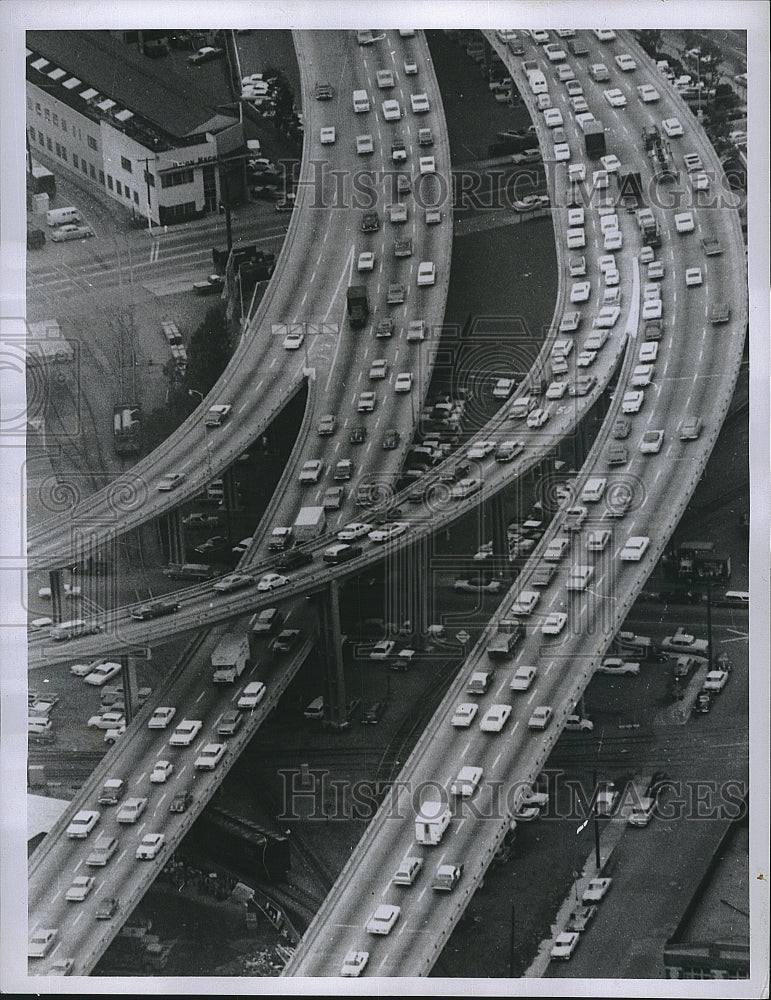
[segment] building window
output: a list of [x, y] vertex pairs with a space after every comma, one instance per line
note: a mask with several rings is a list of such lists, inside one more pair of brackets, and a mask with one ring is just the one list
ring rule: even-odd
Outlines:
[[109, 190], [112, 191], [113, 189], [113, 179], [111, 175], [107, 175], [107, 185]]
[[56, 155], [60, 157], [61, 155], [61, 149], [60, 145], [57, 141], [55, 144], [55, 149]]
[[44, 148], [45, 140], [44, 136], [42, 132], [38, 132], [38, 139], [40, 146]]
[[96, 150], [98, 148], [96, 139], [89, 135], [87, 138], [87, 144], [92, 150]]
[[129, 173], [132, 173], [132, 165], [131, 160], [125, 157], [121, 156], [121, 165], [123, 170]]
[[131, 189], [126, 185], [124, 185], [124, 193], [127, 200], [130, 201], [131, 199]]
[[99, 171], [99, 181], [103, 187], [105, 184], [105, 176], [104, 171], [100, 170]]
[[41, 115], [41, 106], [38, 102], [35, 105], [36, 114], [39, 116]]
[[48, 150], [52, 152], [52, 141], [50, 137], [46, 137], [46, 145]]
[[95, 180], [96, 178], [96, 172], [94, 167], [93, 164], [89, 164], [89, 174], [91, 178]]
[[115, 183], [116, 187], [116, 190], [118, 195], [122, 195], [123, 192], [121, 182], [116, 179]]
[[66, 148], [62, 146], [62, 158], [64, 162], [67, 162], [68, 157]]
[[58, 116], [55, 112], [52, 117], [53, 124], [54, 126], [58, 126], [59, 125], [59, 121]]
[[62, 117], [61, 124], [62, 130], [66, 133], [68, 130], [67, 121], [63, 118]]
[[79, 158], [77, 154], [73, 152], [73, 166], [77, 169], [79, 166]]
[[166, 188], [174, 186], [178, 186], [192, 183], [194, 179], [194, 174], [192, 169], [184, 169], [170, 172], [162, 175], [161, 180], [161, 184], [162, 188]]
[[51, 113], [50, 114], [50, 109], [46, 108], [45, 110], [44, 108], [44, 117], [46, 121], [50, 121], [50, 117]]
[[81, 158], [81, 168], [82, 172], [86, 175], [88, 174], [88, 168], [87, 161], [84, 160], [86, 159]]
[[139, 204], [138, 192], [134, 190], [133, 195], [133, 200], [135, 204]]

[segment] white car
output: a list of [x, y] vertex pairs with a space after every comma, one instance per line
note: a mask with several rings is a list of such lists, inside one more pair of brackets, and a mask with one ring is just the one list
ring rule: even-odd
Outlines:
[[288, 578], [279, 574], [274, 573], [270, 573], [264, 575], [260, 580], [257, 586], [257, 591], [270, 591], [289, 584]]
[[703, 172], [691, 174], [691, 184], [694, 191], [702, 191], [709, 190], [710, 184], [710, 180], [709, 175]]
[[91, 891], [95, 883], [95, 878], [90, 876], [77, 876], [66, 891], [65, 899], [70, 902], [80, 902], [84, 901]]
[[99, 821], [101, 815], [99, 811], [93, 810], [80, 810], [75, 815], [66, 829], [67, 838], [80, 839], [87, 837]]
[[379, 640], [373, 647], [369, 655], [371, 660], [385, 660], [389, 658], [395, 649], [396, 643], [392, 640]]
[[356, 143], [356, 150], [358, 155], [366, 155], [374, 152], [374, 148], [372, 136], [369, 134], [357, 136]]
[[212, 770], [217, 766], [224, 756], [227, 749], [227, 745], [223, 743], [206, 744], [194, 763], [195, 769], [202, 770]]
[[702, 285], [703, 279], [702, 272], [700, 267], [687, 268], [685, 274], [685, 281], [686, 287], [693, 287]]
[[147, 805], [147, 797], [141, 798], [131, 798], [127, 799], [117, 812], [116, 818], [118, 823], [135, 823], [142, 815]]
[[334, 144], [336, 140], [336, 130], [334, 126], [320, 128], [320, 144]]
[[165, 842], [165, 835], [162, 833], [150, 833], [144, 835], [141, 842], [137, 848], [135, 854], [136, 860], [152, 860], [159, 854]]
[[435, 158], [432, 156], [419, 157], [419, 171], [422, 175], [435, 173], [436, 167]]
[[374, 270], [375, 260], [375, 254], [372, 252], [363, 252], [359, 254], [357, 265], [357, 270], [360, 272], [368, 272]]
[[405, 522], [392, 522], [369, 532], [368, 536], [371, 542], [382, 543], [406, 533], [409, 528], [409, 523]]
[[496, 442], [492, 440], [483, 440], [477, 442], [467, 451], [467, 459], [474, 459], [478, 460], [484, 458], [496, 450]]
[[606, 255], [601, 255], [598, 259], [598, 268], [604, 276], [609, 271], [617, 269], [616, 259], [613, 255], [610, 254]]
[[413, 113], [426, 113], [430, 111], [430, 106], [427, 94], [425, 93], [410, 95], [411, 107]]
[[624, 393], [622, 401], [622, 413], [627, 414], [631, 414], [639, 412], [644, 399], [644, 394], [642, 390], [629, 390]]
[[569, 145], [567, 142], [561, 142], [554, 145], [554, 158], [556, 162], [565, 162], [569, 161], [571, 157], [571, 153]]
[[609, 877], [603, 878], [595, 878], [590, 880], [582, 896], [582, 901], [584, 904], [597, 903], [601, 901], [609, 890], [613, 880]]
[[627, 103], [626, 98], [622, 91], [618, 88], [614, 88], [603, 92], [606, 100], [611, 107], [620, 108], [626, 107]]
[[618, 173], [621, 167], [621, 163], [618, 157], [614, 154], [606, 154], [600, 158], [603, 169], [610, 173]]
[[579, 942], [580, 936], [579, 932], [570, 932], [566, 931], [557, 935], [550, 950], [550, 959], [569, 960], [576, 948]]
[[582, 303], [588, 301], [591, 293], [591, 282], [586, 281], [572, 283], [570, 294], [570, 302], [574, 304]]
[[551, 43], [544, 46], [544, 52], [551, 63], [564, 62], [566, 58], [566, 53], [558, 43]]
[[371, 934], [385, 935], [389, 934], [399, 918], [401, 910], [399, 906], [387, 904], [380, 904], [367, 922], [365, 930]]
[[337, 532], [337, 538], [341, 541], [349, 541], [358, 539], [367, 535], [373, 530], [373, 525], [368, 523], [360, 522], [352, 522]]
[[392, 88], [395, 84], [394, 76], [392, 71], [387, 69], [377, 70], [376, 76], [376, 80], [378, 88], [383, 89], [387, 89]]
[[664, 430], [654, 430], [645, 432], [640, 440], [639, 449], [642, 454], [656, 454], [660, 452], [664, 439]]
[[467, 728], [470, 726], [477, 714], [479, 706], [475, 703], [461, 703], [456, 708], [451, 721], [452, 726], [458, 728]]
[[604, 234], [603, 247], [605, 251], [614, 251], [622, 249], [623, 245], [623, 237], [621, 231], [617, 229], [611, 229]]
[[612, 329], [615, 325], [620, 315], [620, 307], [616, 306], [603, 306], [593, 322], [593, 326], [599, 329]]
[[584, 346], [587, 351], [600, 351], [607, 341], [609, 335], [607, 330], [596, 330], [586, 339]]
[[515, 673], [509, 685], [510, 690], [515, 691], [527, 691], [531, 685], [537, 674], [537, 668], [533, 666], [520, 666]]
[[157, 486], [158, 491], [169, 491], [174, 489], [180, 485], [185, 479], [185, 473], [170, 473], [162, 476]]
[[547, 635], [559, 635], [567, 622], [567, 614], [560, 612], [551, 612], [546, 617], [541, 627], [542, 634]]
[[324, 467], [323, 462], [319, 459], [315, 459], [304, 462], [299, 475], [299, 483], [317, 483]]
[[586, 168], [584, 163], [577, 163], [568, 165], [568, 179], [572, 182], [583, 182], [586, 178]]
[[482, 487], [482, 479], [470, 477], [465, 477], [460, 480], [451, 488], [451, 499], [464, 499], [479, 491]]
[[607, 530], [596, 529], [587, 533], [587, 551], [603, 551], [606, 547], [611, 537], [611, 532]]
[[377, 397], [375, 391], [366, 391], [359, 393], [357, 404], [357, 412], [373, 412], [377, 403]]
[[549, 706], [538, 706], [534, 711], [528, 721], [528, 728], [537, 729], [545, 729], [549, 722], [553, 713], [553, 709]]
[[570, 544], [570, 538], [564, 535], [556, 537], [550, 541], [543, 555], [544, 560], [553, 562], [560, 561]]
[[527, 426], [532, 429], [539, 428], [545, 424], [550, 417], [551, 409], [550, 405], [534, 409], [528, 416], [527, 421]]
[[662, 301], [659, 299], [648, 299], [643, 302], [642, 315], [643, 320], [647, 320], [660, 319], [662, 315]]
[[725, 686], [729, 678], [729, 672], [722, 670], [714, 670], [708, 672], [702, 686], [702, 691], [715, 692], [720, 692]]
[[638, 95], [642, 103], [653, 103], [660, 100], [660, 94], [652, 84], [644, 84], [637, 87]]
[[368, 962], [369, 958], [369, 952], [363, 951], [350, 951], [345, 956], [340, 972], [341, 977], [359, 977], [362, 973]]
[[288, 350], [297, 350], [302, 346], [304, 339], [304, 333], [300, 332], [291, 332], [283, 339], [283, 347]]
[[[112, 710], [99, 715], [95, 715], [89, 718], [88, 722], [88, 726], [106, 730], [119, 725], [125, 725], [125, 717], [123, 711]], [[44, 722], [43, 719], [34, 721]]]
[[567, 243], [568, 249], [580, 249], [586, 246], [585, 230], [582, 228], [567, 229]]
[[633, 536], [628, 539], [621, 551], [620, 555], [621, 561], [640, 561], [649, 546], [650, 540], [647, 536]]
[[631, 385], [636, 388], [642, 388], [650, 384], [654, 370], [654, 365], [646, 363], [637, 365], [632, 372]]
[[416, 75], [418, 72], [418, 67], [417, 62], [411, 57], [404, 60], [404, 71], [406, 75]]
[[619, 69], [620, 69], [624, 72], [629, 72], [634, 71], [637, 67], [636, 61], [628, 54], [620, 54], [615, 57], [615, 61]]
[[675, 117], [662, 120], [662, 127], [666, 135], [671, 138], [674, 137], [683, 136], [684, 132], [683, 127], [679, 119]]
[[686, 212], [675, 214], [674, 219], [677, 232], [682, 234], [694, 231], [695, 227], [695, 223], [693, 213], [689, 211]]
[[237, 704], [237, 708], [248, 709], [252, 709], [256, 708], [263, 698], [266, 692], [265, 684], [259, 681], [253, 681], [246, 685], [238, 699]]
[[394, 385], [394, 391], [397, 393], [403, 393], [410, 392], [412, 388], [412, 373], [401, 373], [397, 375]]
[[545, 396], [548, 400], [562, 399], [568, 389], [568, 382], [564, 381], [553, 381], [548, 385]]
[[434, 262], [430, 261], [423, 261], [419, 264], [417, 278], [418, 287], [434, 285], [436, 278], [436, 270]]
[[480, 723], [480, 730], [487, 732], [500, 732], [511, 714], [512, 706], [505, 704], [495, 704], [488, 709]]
[[387, 121], [399, 120], [401, 117], [401, 109], [397, 100], [387, 100], [382, 103], [383, 118]]
[[189, 746], [200, 732], [202, 728], [202, 720], [193, 720], [185, 719], [177, 725], [169, 740], [170, 746]]
[[114, 662], [108, 661], [101, 664], [85, 677], [84, 682], [89, 685], [94, 686], [102, 686], [108, 681], [120, 674], [121, 670], [121, 664]]
[[563, 127], [563, 118], [561, 112], [556, 108], [549, 108], [544, 111], [544, 121], [548, 128]]
[[170, 761], [164, 760], [160, 760], [155, 763], [149, 779], [151, 783], [165, 783], [174, 771], [173, 765]]
[[639, 362], [648, 363], [654, 362], [657, 360], [658, 348], [658, 343], [654, 341], [643, 343], [640, 348], [638, 358]]
[[636, 662], [625, 661], [617, 657], [605, 657], [595, 672], [610, 675], [639, 675], [640, 671], [640, 664]]

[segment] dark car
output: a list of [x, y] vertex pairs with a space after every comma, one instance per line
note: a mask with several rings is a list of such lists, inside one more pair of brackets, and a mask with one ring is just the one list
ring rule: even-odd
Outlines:
[[371, 232], [379, 230], [380, 226], [380, 221], [378, 213], [375, 211], [365, 212], [362, 218], [361, 226], [362, 232]]
[[313, 553], [296, 549], [281, 556], [277, 562], [277, 568], [283, 570], [288, 570], [307, 565], [313, 561]]
[[174, 813], [184, 813], [193, 801], [193, 796], [189, 789], [184, 789], [177, 792], [172, 799], [170, 806], [170, 811]]
[[399, 431], [395, 429], [388, 429], [385, 433], [382, 446], [384, 450], [393, 450], [397, 448], [400, 441], [401, 436]]
[[328, 83], [324, 82], [317, 82], [314, 91], [314, 95], [317, 100], [332, 100], [334, 93], [332, 86]]
[[350, 433], [350, 443], [355, 444], [363, 443], [366, 439], [367, 433], [366, 426], [358, 425], [353, 427]]
[[402, 508], [393, 506], [380, 511], [376, 512], [370, 520], [377, 525], [382, 525], [394, 521], [399, 521], [403, 514]]
[[202, 554], [215, 552], [227, 547], [228, 543], [226, 538], [223, 536], [212, 536], [200, 545], [195, 547], [195, 553]]
[[95, 915], [97, 920], [106, 920], [111, 918], [117, 911], [119, 907], [119, 900], [115, 897], [106, 897], [100, 902]]
[[242, 713], [235, 709], [227, 711], [223, 714], [217, 726], [216, 731], [218, 735], [232, 735], [236, 733], [242, 724], [243, 718]]
[[173, 601], [157, 601], [150, 604], [140, 606], [131, 610], [130, 614], [132, 618], [143, 620], [158, 618], [175, 612], [179, 610], [180, 606], [179, 602]]
[[363, 724], [377, 724], [384, 713], [386, 708], [386, 703], [383, 701], [376, 701], [365, 706], [361, 720]]
[[711, 710], [712, 704], [712, 697], [710, 693], [702, 691], [697, 696], [693, 708], [694, 712], [701, 714], [707, 713]]
[[627, 419], [619, 419], [614, 424], [612, 430], [612, 437], [616, 439], [624, 439], [628, 437], [631, 431], [631, 422]]

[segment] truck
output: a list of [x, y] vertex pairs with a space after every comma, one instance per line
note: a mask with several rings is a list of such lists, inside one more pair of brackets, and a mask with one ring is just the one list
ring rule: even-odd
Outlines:
[[360, 285], [349, 286], [347, 293], [347, 310], [350, 321], [351, 327], [355, 329], [363, 327], [369, 314], [369, 303], [366, 288]]
[[595, 119], [586, 123], [583, 129], [586, 153], [590, 158], [597, 159], [606, 154], [605, 130], [601, 122]]
[[637, 219], [644, 246], [659, 247], [661, 243], [659, 224], [652, 210], [648, 208], [644, 208], [637, 211]]
[[647, 659], [653, 654], [653, 643], [651, 638], [637, 635], [630, 631], [619, 631], [616, 635], [614, 642], [614, 646], [617, 651], [625, 655], [632, 654], [641, 659]]
[[271, 551], [284, 551], [291, 546], [294, 536], [294, 532], [292, 527], [277, 527], [272, 530], [268, 543], [268, 549]]
[[316, 539], [326, 528], [326, 513], [323, 506], [308, 506], [300, 509], [293, 526], [294, 534], [297, 543]]
[[120, 455], [130, 455], [139, 453], [141, 441], [141, 409], [134, 403], [119, 403], [114, 406], [113, 440], [115, 452]]
[[448, 804], [440, 800], [429, 799], [422, 803], [415, 819], [415, 838], [418, 843], [431, 846], [435, 846], [440, 843], [445, 832], [451, 821], [451, 811]]
[[230, 629], [220, 640], [211, 655], [211, 665], [214, 670], [213, 683], [233, 683], [243, 672], [248, 660], [249, 652], [248, 636], [244, 633], [235, 629]]
[[487, 654], [490, 659], [504, 659], [511, 655], [519, 636], [518, 632], [499, 631], [493, 636], [486, 649]]

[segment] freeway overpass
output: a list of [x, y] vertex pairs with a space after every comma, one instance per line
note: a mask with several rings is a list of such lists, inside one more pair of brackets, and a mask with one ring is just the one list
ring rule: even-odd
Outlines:
[[[487, 664], [486, 647], [518, 592], [529, 583], [527, 567], [505, 598], [486, 635], [481, 638], [399, 776], [394, 795], [383, 804], [304, 937], [284, 974], [299, 977], [339, 974], [348, 952], [367, 952], [366, 976], [427, 975], [508, 829], [512, 812], [543, 766], [564, 723], [664, 547], [700, 477], [728, 407], [742, 354], [747, 317], [747, 296], [742, 263], [742, 242], [736, 211], [724, 209], [710, 224], [726, 250], [718, 260], [703, 261], [695, 235], [678, 233], [671, 212], [664, 214], [662, 258], [667, 262], [663, 291], [666, 333], [659, 344], [656, 375], [640, 415], [633, 418], [632, 450], [626, 469], [640, 489], [624, 519], [607, 521], [603, 510], [594, 508], [584, 523], [594, 531], [609, 530], [610, 537], [599, 555], [589, 549], [586, 531], [570, 532], [572, 550], [552, 582], [539, 593], [545, 612], [560, 608], [567, 616], [565, 640], [551, 639], [541, 629], [543, 618], [521, 620], [527, 634], [480, 701], [479, 716], [495, 703], [513, 704], [511, 718], [500, 737], [475, 728], [456, 730], [449, 721], [458, 702], [470, 700], [464, 689], [472, 671]], [[432, 787], [449, 797], [449, 787], [462, 765], [482, 766], [484, 777], [470, 809], [458, 808], [442, 843], [434, 848], [416, 844], [413, 823], [420, 790]], [[611, 44], [591, 43], [590, 61], [607, 62], [618, 52], [632, 52], [638, 62], [634, 85], [652, 81], [663, 94], [657, 115], [678, 115], [685, 123], [687, 112], [672, 90], [655, 79], [649, 63], [625, 32]], [[578, 492], [590, 477], [607, 476], [606, 455], [611, 423], [620, 413], [622, 388], [629, 384], [642, 337], [631, 330], [623, 374], [614, 403], [576, 484]], [[612, 150], [627, 163], [645, 161], [639, 146], [640, 125], [650, 118], [627, 83], [615, 74], [611, 84], [627, 92], [631, 122], [611, 115]], [[366, 933], [365, 924], [380, 903], [400, 907], [397, 923], [386, 938]], [[440, 894], [429, 888], [436, 867], [442, 863], [466, 866], [455, 890]], [[732, 324], [724, 337], [709, 322], [709, 302], [723, 296], [732, 303]], [[421, 857], [424, 870], [414, 886], [393, 885], [392, 878], [403, 857]], [[527, 693], [510, 693], [508, 684], [516, 668], [525, 664], [537, 666], [537, 678]], [[717, 167], [714, 154], [698, 127], [688, 130], [688, 151], [697, 151], [711, 168]], [[643, 430], [663, 429], [665, 444], [657, 458], [641, 452], [638, 447]], [[622, 561], [620, 553], [628, 537], [647, 536], [650, 545], [640, 561]], [[678, 439], [683, 416], [700, 414], [705, 426], [698, 442]], [[684, 267], [696, 261], [706, 272], [706, 282], [694, 293], [684, 285]], [[538, 705], [550, 706], [554, 715], [546, 731], [530, 727], [530, 715]], [[588, 566], [593, 574], [584, 589], [568, 589], [568, 578], [577, 566]], [[540, 562], [549, 539], [564, 530], [564, 511], [534, 553], [528, 567]], [[594, 90], [587, 75], [572, 63], [588, 95]], [[519, 65], [509, 64], [516, 77]]]

